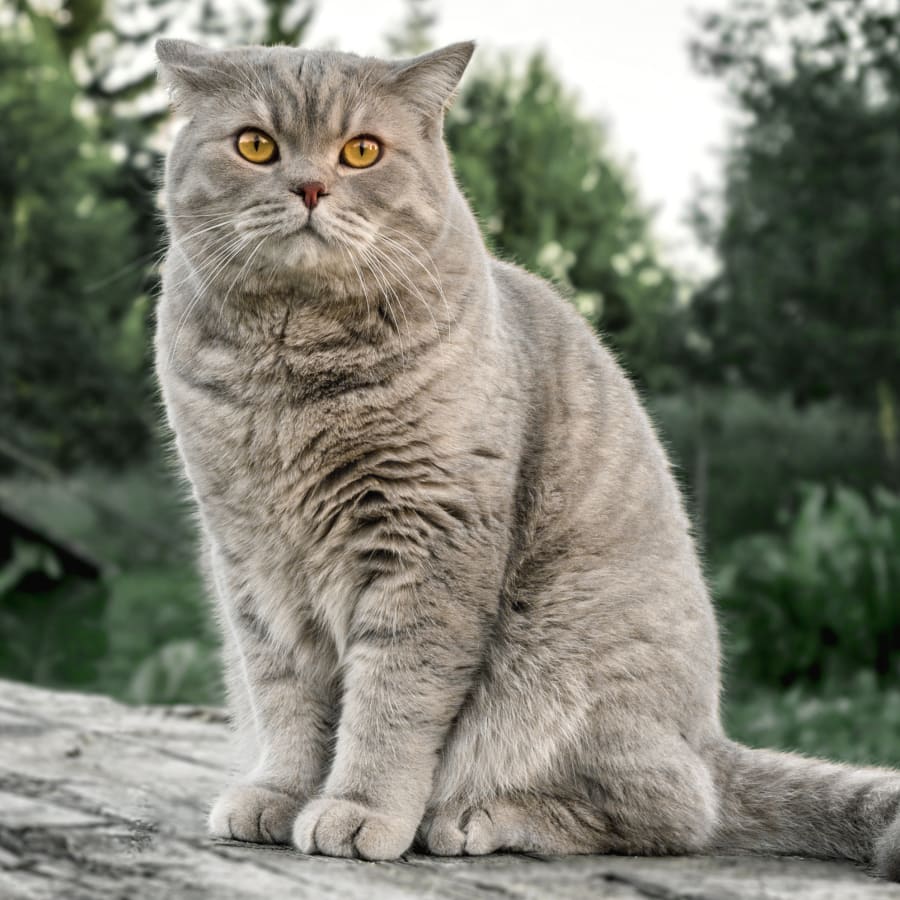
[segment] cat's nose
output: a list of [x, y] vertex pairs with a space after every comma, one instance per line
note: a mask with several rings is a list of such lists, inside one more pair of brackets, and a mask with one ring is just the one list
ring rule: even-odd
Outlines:
[[291, 191], [301, 197], [306, 207], [311, 210], [317, 206], [320, 197], [327, 195], [326, 187], [322, 182], [316, 181], [302, 183], [290, 188]]

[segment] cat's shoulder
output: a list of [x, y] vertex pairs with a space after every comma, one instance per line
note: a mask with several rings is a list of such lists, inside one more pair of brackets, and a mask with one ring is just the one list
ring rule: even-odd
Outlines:
[[500, 296], [501, 302], [516, 320], [524, 324], [529, 331], [543, 334], [545, 338], [561, 340], [570, 345], [574, 343], [581, 346], [592, 355], [597, 354], [607, 355], [608, 351], [586, 321], [554, 285], [545, 279], [529, 272], [520, 266], [491, 257], [491, 276]]
[[520, 266], [510, 262], [491, 257], [491, 273], [495, 284], [500, 292], [515, 299], [520, 308], [529, 308], [535, 312], [556, 320], [585, 324], [583, 319], [574, 309], [572, 305], [552, 283], [544, 278], [530, 272]]
[[552, 285], [544, 279], [529, 272], [519, 265], [490, 256], [491, 274], [499, 290], [525, 300], [532, 300], [539, 303], [552, 303], [559, 298]]

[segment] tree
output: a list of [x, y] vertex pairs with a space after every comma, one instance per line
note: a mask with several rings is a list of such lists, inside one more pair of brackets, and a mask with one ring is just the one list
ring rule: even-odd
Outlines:
[[650, 233], [648, 216], [642, 209], [628, 177], [610, 154], [603, 125], [584, 115], [540, 53], [529, 58], [523, 72], [518, 74], [510, 60], [470, 73], [447, 121], [447, 135], [459, 178], [480, 219], [487, 241], [498, 253], [554, 280], [595, 327], [604, 332], [622, 353], [628, 368], [644, 382], [658, 389], [673, 385], [677, 377], [668, 364], [680, 332], [675, 278], [658, 259]]
[[135, 322], [143, 319], [139, 271], [130, 266], [136, 255], [135, 215], [117, 194], [118, 171], [96, 129], [72, 115], [77, 89], [48, 24], [36, 17], [20, 19], [13, 28], [0, 32], [0, 112], [7, 137], [0, 145], [0, 301], [3, 326], [0, 365], [0, 430], [42, 457], [67, 465], [93, 456], [121, 462], [137, 452], [146, 433], [141, 372], [142, 332], [135, 338]]
[[433, 47], [431, 33], [438, 19], [431, 0], [406, 0], [406, 15], [399, 27], [386, 35], [386, 41], [389, 54], [396, 57], [421, 55]]
[[700, 70], [723, 81], [742, 116], [727, 156], [723, 214], [708, 216], [705, 223], [721, 261], [721, 273], [696, 297], [695, 312], [705, 339], [701, 362], [709, 378], [727, 377], [768, 392], [789, 390], [799, 403], [832, 396], [880, 410], [889, 432], [900, 363], [900, 254], [900, 4], [895, 0], [741, 0], [726, 11], [704, 16], [693, 53]]

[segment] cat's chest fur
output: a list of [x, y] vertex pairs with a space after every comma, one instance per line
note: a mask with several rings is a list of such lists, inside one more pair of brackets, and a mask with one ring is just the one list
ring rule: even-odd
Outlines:
[[[330, 365], [278, 332], [270, 338], [241, 343], [205, 340], [180, 348], [162, 378], [166, 403], [209, 536], [220, 554], [239, 568], [260, 614], [269, 604], [266, 597], [322, 598], [323, 586], [347, 595], [376, 577], [394, 575], [400, 559], [414, 559], [430, 530], [461, 514], [451, 499], [461, 491], [448, 476], [456, 467], [446, 437], [453, 432], [453, 403], [441, 395], [432, 371], [408, 365], [395, 369], [391, 355], [360, 347], [351, 366], [347, 354]], [[159, 350], [161, 359], [170, 351], [163, 327]], [[338, 633], [344, 626], [333, 620], [331, 630]], [[332, 618], [340, 612], [331, 608], [323, 614]]]
[[[276, 341], [239, 348], [210, 344], [194, 348], [189, 364], [180, 367], [171, 380], [167, 394], [183, 453], [202, 506], [220, 530], [274, 528], [295, 543], [306, 530], [320, 526], [315, 498], [342, 467], [354, 467], [361, 457], [370, 457], [389, 446], [399, 453], [412, 436], [402, 419], [385, 428], [391, 403], [383, 386], [344, 384], [338, 372], [309, 372], [303, 352]], [[367, 466], [357, 466], [361, 478], [369, 477]]]

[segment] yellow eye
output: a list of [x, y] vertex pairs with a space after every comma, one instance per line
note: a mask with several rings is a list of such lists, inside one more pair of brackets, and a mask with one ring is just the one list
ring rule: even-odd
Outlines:
[[262, 131], [255, 129], [247, 129], [238, 136], [236, 143], [236, 147], [239, 154], [248, 161], [259, 164], [270, 162], [277, 158], [277, 146], [273, 140]]
[[381, 155], [381, 145], [373, 138], [366, 136], [359, 136], [351, 139], [342, 147], [339, 161], [353, 168], [368, 168], [378, 161]]

